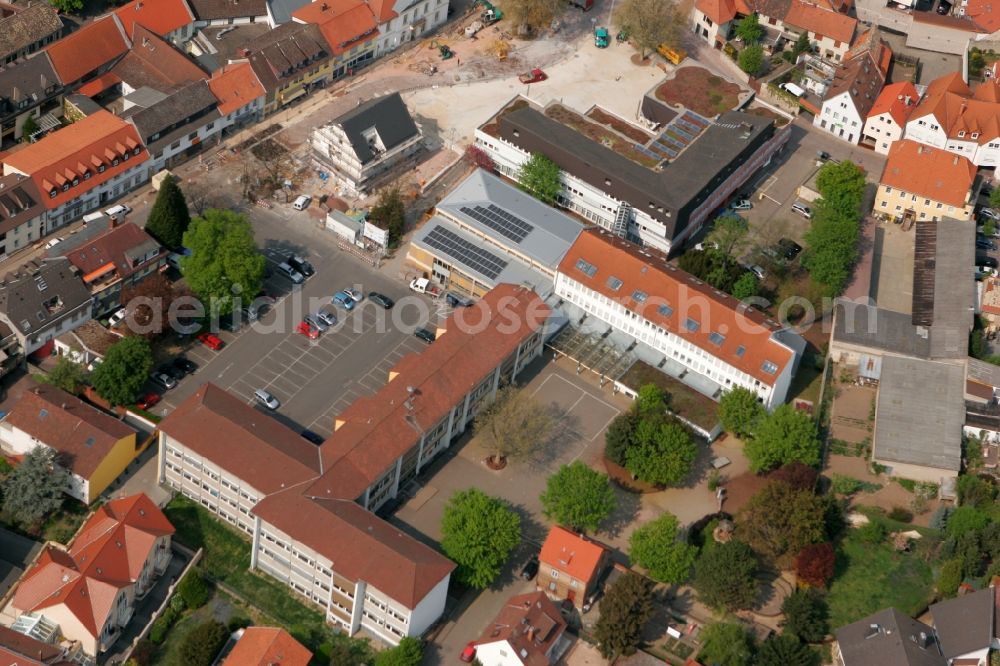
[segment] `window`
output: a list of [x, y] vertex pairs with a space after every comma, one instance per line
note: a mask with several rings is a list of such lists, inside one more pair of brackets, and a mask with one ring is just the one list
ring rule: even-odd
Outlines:
[[721, 346], [725, 340], [725, 336], [718, 332], [712, 332], [709, 337], [709, 341], [716, 346]]
[[687, 318], [684, 325], [687, 330], [692, 333], [697, 332], [700, 328], [700, 323], [695, 320], [691, 318]]
[[102, 163], [98, 167], [98, 171], [99, 173], [103, 173], [106, 169], [106, 165]]
[[735, 353], [738, 358], [742, 358], [744, 355], [746, 350], [744, 346], [740, 344], [737, 348]]
[[640, 303], [644, 303], [647, 300], [648, 296], [646, 293], [640, 290], [635, 290], [632, 295], [633, 299]]
[[885, 188], [885, 192], [887, 193], [891, 193], [892, 189], [890, 186], [886, 186]]
[[596, 274], [597, 268], [593, 265], [583, 259], [579, 259], [576, 263], [576, 268], [585, 274], [589, 277], [592, 277]]
[[769, 361], [765, 361], [762, 365], [762, 369], [765, 373], [774, 375], [778, 369], [777, 365]]
[[117, 157], [112, 160], [112, 166], [118, 166], [118, 165], [120, 162], [119, 157], [118, 159]]
[[607, 281], [607, 285], [611, 290], [616, 291], [620, 288], [623, 284], [621, 280], [614, 276], [610, 276]]
[[673, 309], [668, 305], [660, 305], [658, 308], [658, 312], [661, 316], [665, 317], [669, 317], [673, 314]]

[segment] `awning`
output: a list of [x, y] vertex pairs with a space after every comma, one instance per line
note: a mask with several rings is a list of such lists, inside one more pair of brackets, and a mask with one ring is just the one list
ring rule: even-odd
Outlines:
[[308, 93], [304, 88], [300, 88], [294, 92], [287, 95], [282, 95], [282, 104], [286, 104]]
[[114, 262], [108, 262], [99, 268], [83, 276], [83, 280], [86, 285], [97, 280], [116, 268]]

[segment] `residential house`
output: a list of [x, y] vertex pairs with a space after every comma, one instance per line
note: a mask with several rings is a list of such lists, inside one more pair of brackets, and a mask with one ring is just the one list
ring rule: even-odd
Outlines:
[[60, 82], [69, 90], [73, 90], [108, 71], [129, 49], [129, 40], [124, 27], [115, 15], [109, 15], [86, 25], [50, 45], [46, 50]]
[[570, 638], [565, 632], [567, 624], [559, 609], [542, 591], [510, 597], [476, 643], [476, 659], [484, 666], [548, 666], [557, 662], [570, 644]]
[[542, 351], [542, 327], [550, 311], [530, 289], [502, 284], [473, 306], [462, 310], [441, 324], [434, 344], [401, 360], [389, 371], [389, 382], [374, 395], [358, 399], [335, 419], [333, 434], [319, 447], [312, 446], [295, 432], [208, 383], [159, 424], [158, 480], [196, 501], [253, 537], [251, 567], [278, 579], [324, 609], [327, 621], [353, 634], [362, 628], [390, 643], [421, 634], [443, 613], [452, 562], [378, 518], [373, 512], [397, 496], [438, 455], [466, 430], [477, 412], [492, 399], [502, 381], [510, 381]]
[[7, 65], [21, 58], [25, 58], [60, 38], [66, 30], [56, 8], [47, 3], [11, 4], [3, 1], [0, 5], [0, 64]]
[[421, 227], [412, 238], [407, 256], [407, 262], [451, 290], [480, 297], [501, 282], [528, 285], [542, 296], [550, 294], [559, 262], [584, 228], [579, 222], [516, 188], [497, 176], [478, 168], [436, 205], [434, 216]]
[[242, 62], [226, 66], [214, 72], [208, 83], [209, 88], [218, 101], [218, 112], [224, 119], [223, 137], [230, 132], [238, 130], [248, 125], [259, 121], [262, 117], [266, 92], [249, 63]]
[[964, 157], [978, 167], [993, 167], [1000, 164], [1000, 82], [992, 78], [979, 85], [974, 93], [964, 81], [960, 71], [940, 77], [930, 83], [923, 98], [911, 114], [906, 124], [905, 138], [930, 147], [946, 150]]
[[[475, 131], [475, 146], [487, 152], [499, 173], [517, 181], [522, 166], [534, 152], [544, 154], [562, 169], [562, 188], [556, 203], [617, 234], [669, 253], [697, 233], [743, 184], [762, 169], [789, 139], [790, 125], [777, 130], [772, 120], [740, 112], [726, 112], [713, 122], [689, 112], [684, 114], [685, 132], [697, 135], [685, 148], [669, 149], [673, 154], [651, 167], [649, 161], [635, 161], [547, 116], [544, 110], [519, 97]], [[657, 108], [663, 104], [647, 95], [642, 108]]]
[[892, 143], [876, 194], [874, 212], [898, 221], [955, 219], [971, 221], [981, 182], [976, 178], [977, 167], [964, 156], [904, 139]]
[[420, 0], [414, 3], [407, 0], [376, 0], [370, 4], [378, 23], [378, 40], [375, 53], [376, 57], [393, 51], [401, 45], [420, 38], [446, 22], [448, 16], [449, 0]]
[[292, 22], [281, 25], [246, 47], [245, 56], [266, 91], [264, 110], [266, 115], [272, 113], [306, 94], [314, 88], [322, 87], [334, 79], [332, 53], [318, 25]]
[[906, 616], [893, 607], [879, 612], [836, 630], [836, 641], [833, 649], [834, 663], [838, 666], [884, 666], [890, 664], [897, 666], [948, 666], [948, 662], [942, 656], [932, 627]]
[[8, 627], [0, 626], [0, 662], [8, 666], [74, 666], [79, 663], [74, 659], [75, 655], [68, 649], [51, 643], [42, 641]]
[[931, 605], [929, 610], [933, 618], [935, 632], [941, 653], [950, 665], [957, 666], [990, 666], [990, 654], [1000, 647], [1000, 628], [998, 622], [997, 604], [1000, 600], [1000, 590], [991, 584], [989, 587], [966, 593], [956, 598], [945, 600]]
[[283, 629], [275, 627], [252, 626], [238, 631], [239, 637], [231, 650], [223, 659], [219, 666], [308, 666], [313, 656], [311, 652], [303, 646]]
[[32, 135], [36, 136], [59, 126], [56, 117], [60, 112], [64, 88], [47, 53], [43, 52], [32, 57], [16, 61], [4, 66], [0, 74], [0, 147], [7, 149], [23, 138], [23, 126], [30, 115], [38, 129]]
[[[82, 282], [74, 267], [64, 258], [34, 260], [5, 275], [0, 283], [0, 321], [11, 330], [19, 346], [14, 355], [21, 359], [45, 347], [54, 346], [53, 339], [91, 319], [92, 306], [89, 292]], [[8, 348], [7, 353], [10, 359], [12, 350]]]
[[886, 79], [893, 53], [882, 39], [877, 28], [872, 28], [861, 35], [836, 70], [833, 81], [823, 100], [821, 112], [814, 117], [814, 126], [855, 145], [860, 142], [868, 116], [881, 92]]
[[46, 210], [38, 190], [33, 181], [21, 174], [0, 175], [0, 257], [5, 257], [38, 241], [44, 233]]
[[49, 233], [137, 187], [149, 179], [144, 163], [150, 158], [134, 126], [107, 111], [101, 110], [47, 136], [37, 142], [6, 156], [3, 162], [3, 176], [17, 173], [31, 178], [41, 194], [41, 200], [47, 209], [45, 234]]
[[908, 81], [886, 85], [869, 111], [862, 133], [861, 145], [872, 147], [877, 153], [887, 155], [892, 144], [903, 137], [907, 120], [915, 108], [920, 96], [915, 86]]
[[66, 492], [75, 499], [89, 505], [94, 502], [140, 453], [135, 430], [117, 418], [102, 412], [73, 395], [51, 385], [38, 385], [24, 392], [11, 411], [0, 424], [0, 444], [6, 452], [16, 455], [25, 455], [37, 446], [43, 446], [57, 453], [57, 462], [69, 472], [71, 479]]
[[752, 390], [769, 410], [784, 403], [805, 347], [803, 339], [791, 329], [784, 328], [754, 308], [744, 306], [737, 300], [668, 263], [666, 256], [651, 249], [642, 249], [601, 229], [589, 229], [582, 232], [560, 263], [555, 282], [555, 293], [590, 316], [598, 319], [636, 344], [648, 345], [661, 359], [661, 364], [676, 375], [699, 374], [698, 390], [716, 399], [721, 392], [737, 386]]
[[136, 34], [135, 27], [140, 26], [156, 34], [179, 47], [183, 46], [194, 33], [195, 16], [185, 0], [132, 0], [114, 11], [130, 40], [137, 43], [142, 38]]
[[[359, 68], [369, 61], [376, 57], [376, 38], [379, 33], [377, 20], [369, 3], [361, 0], [320, 0], [316, 2], [308, 2], [293, 12], [292, 17], [295, 22], [315, 25], [320, 29], [331, 56], [331, 65], [330, 80], [338, 78], [349, 72]], [[320, 81], [316, 78], [312, 87], [320, 87], [326, 84], [327, 80]]]
[[423, 147], [421, 130], [415, 124], [399, 94], [393, 93], [382, 97], [375, 98], [342, 115], [329, 124], [313, 131], [310, 141], [314, 160], [324, 169], [328, 170], [337, 183], [356, 193], [369, 191], [385, 178], [391, 170], [405, 163]]
[[195, 17], [195, 26], [199, 28], [211, 26], [232, 26], [253, 23], [259, 23], [267, 25], [269, 18], [268, 0], [188, 0], [188, 4]]
[[92, 319], [68, 332], [55, 338], [55, 354], [69, 357], [73, 362], [92, 367], [95, 362], [102, 362], [109, 348], [122, 339], [122, 335], [105, 327], [95, 320]]
[[108, 650], [131, 620], [136, 606], [166, 569], [171, 557], [170, 541], [175, 529], [156, 505], [143, 493], [103, 503], [87, 520], [66, 548], [50, 541], [31, 567], [20, 580], [3, 614], [10, 616], [41, 616], [56, 624], [65, 640], [79, 642], [86, 654], [93, 658]]
[[581, 609], [590, 605], [606, 568], [610, 562], [610, 553], [606, 547], [561, 527], [556, 526], [550, 529], [539, 555], [539, 570], [535, 580], [536, 588], [557, 601], [568, 600]]
[[123, 295], [148, 277], [165, 269], [168, 251], [137, 225], [129, 223], [119, 225], [112, 219], [109, 228], [97, 237], [75, 246], [72, 238], [52, 248], [66, 258], [78, 269], [82, 280], [91, 293], [94, 305], [93, 316], [100, 318], [124, 306]]

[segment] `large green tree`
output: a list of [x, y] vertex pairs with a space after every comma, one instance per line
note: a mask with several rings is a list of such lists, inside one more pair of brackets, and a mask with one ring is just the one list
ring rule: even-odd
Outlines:
[[770, 414], [758, 420], [752, 436], [745, 446], [745, 452], [749, 460], [751, 470], [756, 473], [765, 472], [790, 462], [796, 461], [812, 466], [819, 465], [821, 444], [817, 434], [815, 425], [810, 415], [787, 404], [782, 404]]
[[641, 643], [642, 630], [652, 613], [652, 582], [632, 571], [618, 578], [606, 591], [600, 603], [600, 616], [594, 628], [594, 637], [603, 656], [613, 662], [617, 657], [634, 654]]
[[739, 540], [733, 539], [725, 543], [714, 544], [704, 549], [695, 564], [695, 575], [692, 583], [702, 602], [714, 608], [733, 611], [753, 607], [758, 591], [758, 585], [755, 578], [757, 567], [757, 558], [750, 546]]
[[697, 548], [679, 537], [679, 525], [675, 516], [669, 513], [665, 513], [658, 518], [640, 527], [631, 534], [629, 557], [641, 567], [647, 569], [649, 576], [658, 581], [673, 584], [680, 584], [688, 579], [697, 554]]
[[540, 450], [544, 450], [556, 431], [557, 424], [553, 410], [533, 397], [531, 393], [513, 386], [506, 386], [498, 391], [495, 400], [477, 414], [475, 422], [475, 432], [495, 459], [518, 459], [530, 457]]
[[805, 236], [807, 250], [803, 262], [810, 272], [812, 279], [823, 287], [825, 294], [829, 296], [839, 294], [846, 285], [856, 258], [864, 190], [864, 172], [851, 162], [827, 162], [817, 176], [817, 186], [822, 197], [813, 204], [811, 225]]
[[423, 646], [419, 639], [411, 637], [404, 637], [397, 646], [377, 653], [374, 662], [375, 666], [420, 666], [423, 655]]
[[544, 515], [549, 519], [573, 530], [595, 532], [601, 523], [614, 511], [616, 504], [615, 495], [608, 476], [592, 469], [581, 461], [577, 460], [567, 465], [562, 465], [557, 472], [548, 478], [545, 490], [540, 497]]
[[782, 565], [788, 564], [792, 558], [808, 545], [821, 542], [825, 539], [827, 501], [807, 490], [797, 490], [788, 484], [780, 481], [773, 481], [756, 493], [739, 513], [737, 521], [737, 534], [759, 554]]
[[533, 153], [526, 163], [521, 168], [518, 175], [518, 180], [520, 188], [546, 204], [553, 204], [562, 188], [560, 168], [551, 159], [540, 153]]
[[141, 336], [131, 336], [118, 341], [109, 348], [102, 363], [96, 367], [90, 376], [91, 384], [100, 396], [113, 405], [125, 405], [133, 402], [145, 383], [154, 363], [152, 351], [148, 341]]
[[191, 250], [192, 255], [181, 259], [182, 272], [193, 292], [208, 303], [210, 311], [227, 314], [233, 310], [233, 297], [238, 293], [244, 298], [251, 298], [258, 293], [263, 283], [266, 260], [256, 246], [251, 225], [244, 215], [228, 210], [208, 209], [203, 216], [194, 218], [189, 229], [184, 234], [184, 246]]
[[382, 189], [379, 193], [377, 203], [369, 210], [368, 220], [377, 227], [388, 231], [390, 247], [397, 247], [405, 231], [405, 217], [406, 211], [399, 185], [394, 185]]
[[183, 193], [179, 187], [177, 178], [171, 175], [163, 180], [145, 226], [146, 231], [163, 245], [173, 250], [179, 250], [183, 244], [183, 237], [191, 222], [188, 206]]
[[723, 393], [719, 400], [718, 414], [722, 427], [736, 436], [745, 439], [753, 433], [755, 427], [766, 412], [756, 393], [744, 387], [735, 387]]
[[702, 648], [698, 656], [698, 661], [715, 666], [751, 666], [754, 654], [754, 637], [747, 627], [736, 622], [715, 622], [704, 629], [700, 637]]
[[787, 634], [772, 635], [760, 645], [754, 666], [813, 666], [818, 663], [818, 655], [811, 650], [794, 636]]
[[42, 525], [46, 518], [62, 506], [70, 479], [69, 474], [59, 463], [57, 455], [53, 450], [43, 446], [36, 446], [25, 454], [24, 458], [4, 480], [2, 486], [3, 504], [4, 512], [24, 529], [34, 532]]
[[681, 482], [692, 469], [697, 453], [697, 445], [689, 431], [676, 420], [659, 415], [640, 421], [636, 428], [632, 445], [626, 451], [626, 468], [640, 480], [658, 486], [672, 485]]
[[225, 625], [216, 620], [212, 619], [195, 626], [184, 638], [180, 648], [180, 654], [181, 662], [187, 666], [210, 666], [225, 644], [229, 634]]
[[739, 52], [738, 59], [738, 64], [741, 70], [750, 75], [754, 76], [758, 74], [762, 68], [765, 60], [763, 48], [758, 44], [752, 44], [745, 47]]
[[747, 45], [755, 44], [759, 42], [763, 36], [764, 32], [764, 28], [760, 25], [758, 13], [754, 12], [738, 21], [735, 30], [735, 35]]
[[707, 237], [708, 241], [715, 244], [715, 249], [722, 254], [726, 261], [736, 263], [738, 256], [749, 246], [749, 227], [747, 221], [742, 217], [734, 213], [728, 213], [718, 217], [713, 221], [712, 228]]
[[41, 381], [44, 381], [69, 393], [75, 394], [84, 382], [85, 370], [82, 365], [73, 361], [66, 355], [60, 355], [54, 367], [47, 375], [37, 375]]
[[860, 217], [860, 203], [863, 199], [865, 187], [865, 172], [858, 166], [851, 161], [836, 162], [828, 161], [822, 166], [817, 174], [816, 183], [825, 205], [829, 205], [839, 212], [847, 216]]
[[672, 46], [679, 46], [684, 18], [678, 11], [678, 4], [670, 0], [624, 0], [614, 14], [614, 21], [618, 29], [627, 33], [631, 42], [640, 49], [640, 58], [645, 58], [647, 53], [653, 51], [661, 44]]
[[501, 568], [521, 539], [520, 517], [502, 500], [487, 495], [478, 489], [472, 488], [454, 493], [445, 508], [442, 520], [442, 534], [441, 547], [445, 554], [457, 564], [456, 576], [459, 581], [471, 587], [484, 589], [494, 582], [501, 572]]
[[784, 616], [783, 631], [787, 634], [793, 635], [804, 641], [816, 643], [821, 642], [829, 632], [828, 609], [822, 593], [814, 588], [797, 589], [782, 602], [781, 611]]
[[605, 433], [605, 455], [607, 459], [621, 466], [625, 465], [626, 452], [632, 441], [639, 419], [634, 410], [629, 410], [618, 415], [611, 423]]

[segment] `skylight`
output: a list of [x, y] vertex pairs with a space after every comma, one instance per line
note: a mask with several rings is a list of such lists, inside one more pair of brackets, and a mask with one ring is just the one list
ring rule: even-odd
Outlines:
[[671, 316], [674, 310], [668, 305], [663, 304], [658, 307], [658, 313], [662, 316], [667, 318]]
[[712, 332], [709, 337], [710, 342], [717, 346], [721, 346], [725, 340], [725, 336], [718, 332]]
[[743, 345], [739, 345], [735, 352], [735, 353], [738, 358], [742, 358], [744, 356], [746, 349]]
[[774, 374], [778, 371], [778, 366], [774, 363], [770, 361], [765, 361], [762, 365], [762, 369], [765, 373], [770, 374]]
[[612, 275], [607, 279], [607, 285], [611, 290], [616, 291], [623, 285], [622, 281], [616, 277]]
[[593, 277], [596, 273], [597, 267], [583, 259], [579, 259], [576, 263], [576, 268], [585, 274], [589, 277]]
[[700, 328], [700, 323], [695, 320], [691, 318], [687, 318], [684, 325], [687, 330], [693, 333], [698, 331]]
[[646, 293], [640, 290], [635, 290], [632, 295], [632, 298], [638, 302], [642, 303], [646, 301], [648, 297]]

